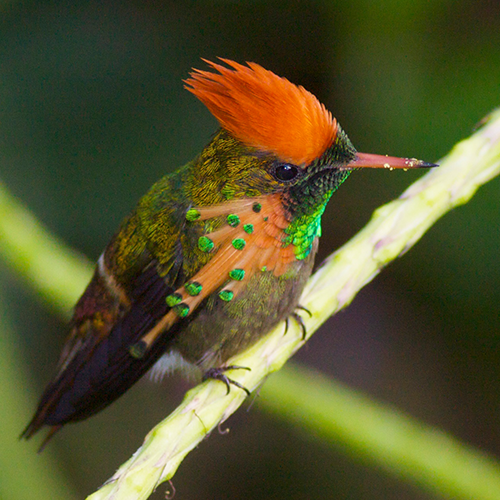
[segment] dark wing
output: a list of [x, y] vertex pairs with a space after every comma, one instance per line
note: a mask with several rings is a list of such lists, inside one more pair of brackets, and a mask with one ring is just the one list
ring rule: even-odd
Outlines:
[[[169, 310], [164, 299], [183, 281], [182, 270], [182, 253], [179, 247], [167, 276], [160, 277], [156, 260], [151, 260], [138, 276], [130, 283], [130, 306], [110, 320], [99, 316], [96, 322], [96, 311], [101, 307], [103, 312], [110, 311], [106, 304], [96, 303], [96, 289], [92, 294], [92, 287], [98, 287], [98, 270], [79, 304], [91, 300], [91, 306], [85, 305], [92, 314], [93, 322], [84, 338], [73, 332], [65, 348], [59, 373], [46, 389], [34, 417], [23, 433], [23, 437], [29, 438], [44, 425], [53, 427], [44, 443], [65, 423], [81, 420], [103, 409], [130, 388], [163, 354], [180, 324], [173, 325], [168, 331], [164, 332], [142, 358], [138, 359], [130, 355], [129, 348], [153, 327]], [[82, 327], [85, 323], [85, 311], [74, 328]], [[101, 300], [97, 289], [97, 302]], [[97, 327], [101, 321], [101, 332]]]

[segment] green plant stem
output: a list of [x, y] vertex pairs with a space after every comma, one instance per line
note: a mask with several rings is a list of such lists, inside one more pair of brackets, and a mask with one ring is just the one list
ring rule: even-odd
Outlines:
[[391, 473], [416, 483], [434, 493], [456, 499], [497, 500], [500, 496], [500, 464], [496, 459], [460, 442], [444, 432], [432, 427], [427, 426], [394, 408], [381, 404], [314, 371], [290, 363], [266, 382], [262, 389], [259, 406], [296, 427], [323, 444], [343, 449], [356, 458], [371, 462]]
[[48, 231], [23, 204], [7, 191], [6, 187], [0, 181], [0, 255], [11, 265], [48, 305], [66, 318], [89, 281], [92, 268], [88, 260], [67, 246], [59, 239]]
[[[378, 209], [368, 225], [330, 258], [310, 280], [300, 302], [313, 313], [312, 318], [303, 317], [309, 336], [332, 314], [349, 304], [359, 289], [371, 280], [388, 263], [409, 249], [439, 217], [456, 206], [467, 202], [479, 187], [500, 173], [500, 111], [495, 111], [489, 118], [488, 122], [470, 138], [457, 145], [439, 167], [430, 172], [415, 183], [398, 199]], [[233, 389], [228, 396], [221, 382], [209, 381], [196, 387], [187, 393], [181, 405], [166, 419], [150, 431], [141, 447], [100, 490], [88, 499], [146, 499], [158, 484], [172, 477], [185, 455], [200, 443], [211, 430], [235, 411], [245, 398], [244, 392]], [[448, 466], [439, 468], [439, 475], [431, 465], [436, 458], [429, 452], [413, 453], [408, 449], [401, 423], [405, 421], [409, 430], [415, 429], [413, 421], [401, 414], [397, 419], [387, 419], [388, 424], [383, 433], [366, 444], [365, 454], [383, 465], [377, 443], [385, 443], [386, 453], [395, 453], [389, 469], [443, 495], [455, 494], [457, 498], [480, 500], [500, 498], [500, 470], [496, 462], [480, 453], [466, 448], [450, 438], [446, 445], [462, 450], [451, 458]], [[247, 351], [233, 358], [229, 363], [250, 367], [252, 371], [236, 370], [230, 376], [252, 391], [270, 374], [279, 369], [304, 343], [300, 328], [292, 322], [287, 335], [283, 336], [283, 325], [279, 325], [275, 330]], [[339, 398], [330, 415], [333, 426], [337, 415], [354, 413], [369, 420], [375, 410], [369, 400], [360, 401], [351, 391], [352, 398]], [[340, 432], [345, 433], [343, 441], [356, 449], [355, 443], [365, 431], [361, 426], [347, 426]], [[466, 471], [483, 470], [483, 477], [493, 477], [481, 488], [471, 486], [477, 476]], [[57, 305], [57, 288], [46, 289], [37, 282], [38, 291], [47, 295]], [[286, 417], [286, 408], [276, 402], [275, 411]], [[66, 310], [67, 294], [59, 301], [60, 309]], [[330, 395], [328, 390], [317, 397], [327, 402]], [[0, 247], [4, 246], [5, 228], [0, 235]], [[9, 261], [15, 266], [19, 265], [19, 260], [11, 257]], [[75, 282], [79, 280], [81, 267], [77, 266]], [[453, 461], [459, 456], [460, 467], [453, 467]], [[70, 265], [65, 280], [72, 281]], [[273, 397], [266, 400], [267, 407], [274, 404]], [[436, 440], [444, 435], [435, 429]], [[385, 409], [387, 415], [394, 414], [393, 409]], [[47, 244], [55, 244], [51, 238], [47, 238]], [[36, 259], [36, 250], [28, 257]], [[395, 439], [399, 445], [390, 446]], [[58, 250], [64, 255], [64, 247]]]
[[22, 429], [22, 422], [25, 422], [33, 407], [29, 399], [33, 401], [34, 397], [28, 389], [27, 367], [17, 348], [15, 336], [4, 307], [2, 294], [0, 292], [0, 323], [1, 327], [0, 338], [0, 399], [2, 407], [0, 414], [0, 498], [12, 500], [22, 500], [29, 498], [40, 500], [70, 500], [76, 498], [67, 480], [58, 468], [56, 461], [50, 450], [42, 456], [35, 454], [33, 446], [22, 445], [19, 441], [18, 437]]

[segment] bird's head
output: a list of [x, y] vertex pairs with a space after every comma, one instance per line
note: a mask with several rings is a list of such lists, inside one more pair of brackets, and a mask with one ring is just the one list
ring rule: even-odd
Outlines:
[[292, 218], [316, 210], [318, 205], [324, 205], [330, 196], [353, 170], [360, 168], [414, 168], [435, 166], [415, 159], [398, 158], [357, 152], [348, 137], [331, 114], [317, 98], [301, 86], [297, 86], [254, 63], [245, 66], [226, 59], [220, 59], [230, 67], [206, 61], [217, 72], [194, 70], [186, 81], [186, 88], [200, 99], [220, 123], [221, 130], [203, 152], [198, 161], [199, 173], [204, 185], [197, 188], [197, 197], [208, 205], [223, 196], [227, 199], [282, 193], [283, 203]]

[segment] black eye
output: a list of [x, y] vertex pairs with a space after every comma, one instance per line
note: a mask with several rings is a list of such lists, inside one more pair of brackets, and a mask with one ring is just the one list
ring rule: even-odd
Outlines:
[[274, 167], [273, 174], [276, 179], [280, 181], [284, 181], [285, 182], [293, 180], [299, 173], [299, 168], [294, 165], [288, 164], [279, 164]]

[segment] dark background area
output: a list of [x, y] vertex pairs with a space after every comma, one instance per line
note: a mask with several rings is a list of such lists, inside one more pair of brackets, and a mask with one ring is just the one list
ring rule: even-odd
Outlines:
[[[123, 218], [155, 180], [193, 158], [209, 140], [218, 125], [203, 105], [182, 87], [191, 67], [204, 68], [201, 57], [214, 60], [218, 55], [241, 62], [254, 61], [314, 93], [334, 114], [359, 151], [438, 160], [460, 139], [469, 135], [478, 121], [500, 103], [500, 3], [493, 1], [409, 1], [253, 2], [75, 1], [5, 2], [0, 6], [0, 178], [57, 236], [95, 260]], [[295, 358], [376, 397], [487, 452], [500, 455], [499, 361], [500, 239], [498, 202], [500, 185], [498, 178], [481, 189], [470, 203], [441, 219], [408, 254], [394, 263], [362, 291], [350, 307], [329, 321]], [[428, 500], [432, 496], [334, 450], [260, 411], [258, 399], [248, 412], [243, 408], [228, 421], [229, 435], [213, 434], [187, 457], [174, 478], [178, 499], [333, 498]], [[139, 445], [148, 430], [177, 406], [189, 384], [176, 376], [156, 385], [145, 379], [109, 408], [86, 422], [67, 427], [48, 445], [80, 498], [98, 488]], [[0, 282], [34, 386], [33, 393], [39, 395], [52, 375], [67, 328], [4, 263], [0, 263]], [[356, 233], [368, 220], [373, 209], [400, 194], [420, 173], [410, 172], [358, 171], [334, 196], [323, 218], [323, 234], [318, 262]], [[163, 498], [166, 488], [163, 484], [153, 498]], [[36, 443], [19, 442], [19, 447], [36, 448]], [[18, 423], [20, 433], [31, 415]], [[27, 492], [26, 498], [37, 499], [36, 492]]]

